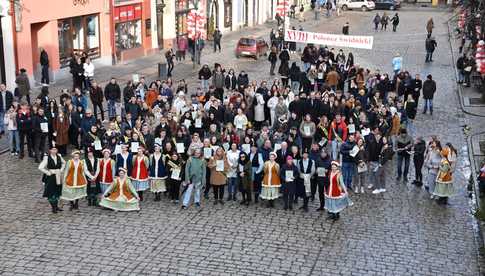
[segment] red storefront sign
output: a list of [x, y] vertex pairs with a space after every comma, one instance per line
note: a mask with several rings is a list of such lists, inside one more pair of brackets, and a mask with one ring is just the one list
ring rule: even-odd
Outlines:
[[124, 6], [114, 7], [114, 22], [117, 23], [136, 20], [142, 18], [142, 8], [141, 4], [135, 4], [131, 5], [128, 5]]

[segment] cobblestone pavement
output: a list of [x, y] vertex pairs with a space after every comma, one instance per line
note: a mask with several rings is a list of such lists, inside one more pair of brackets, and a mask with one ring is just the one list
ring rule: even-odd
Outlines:
[[[30, 160], [18, 160], [6, 155], [1, 156], [0, 179], [0, 210], [0, 274], [5, 275], [148, 275], [230, 275], [483, 275], [483, 261], [478, 254], [474, 221], [470, 213], [463, 172], [465, 144], [460, 125], [466, 122], [484, 127], [483, 122], [465, 117], [458, 107], [445, 21], [449, 15], [442, 10], [421, 12], [401, 10], [401, 23], [398, 33], [382, 32], [375, 33], [375, 49], [371, 51], [355, 51], [357, 63], [387, 71], [391, 70], [390, 60], [396, 50], [404, 55], [404, 67], [412, 72], [432, 73], [438, 84], [434, 117], [419, 115], [416, 128], [423, 136], [438, 135], [446, 142], [451, 142], [461, 151], [455, 183], [460, 192], [451, 199], [447, 208], [430, 201], [425, 191], [412, 186], [394, 182], [394, 167], [387, 175], [388, 192], [377, 196], [366, 194], [353, 195], [354, 206], [343, 212], [341, 220], [335, 223], [325, 222], [325, 214], [313, 211], [317, 207], [314, 203], [309, 213], [283, 211], [280, 204], [272, 211], [259, 206], [241, 207], [237, 202], [215, 207], [209, 202], [204, 202], [201, 209], [180, 210], [165, 199], [161, 202], [153, 202], [151, 197], [142, 204], [142, 212], [117, 213], [89, 207], [83, 201], [79, 211], [51, 215], [46, 199], [41, 198], [40, 174]], [[311, 20], [305, 23], [308, 30], [337, 31], [346, 20], [351, 21], [351, 34], [372, 34], [371, 21], [375, 13], [348, 12], [344, 17], [327, 21], [323, 19], [318, 26]], [[227, 52], [216, 59], [239, 70], [245, 69], [251, 77], [267, 78], [268, 61], [236, 60]], [[435, 20], [438, 48], [434, 63], [424, 65], [424, 24], [431, 15]]]

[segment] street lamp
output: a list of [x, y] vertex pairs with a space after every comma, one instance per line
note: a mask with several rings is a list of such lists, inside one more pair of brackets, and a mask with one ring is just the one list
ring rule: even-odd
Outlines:
[[195, 69], [198, 62], [200, 58], [200, 54], [198, 52], [198, 42], [197, 33], [198, 15], [198, 11], [197, 13], [198, 8], [199, 0], [192, 0], [193, 5], [194, 17], [194, 22], [195, 26], [194, 33], [194, 48], [193, 65], [193, 69]]
[[157, 31], [158, 43], [159, 47], [163, 48], [163, 11], [166, 6], [166, 5], [164, 2], [164, 0], [157, 0], [156, 6], [157, 24]]

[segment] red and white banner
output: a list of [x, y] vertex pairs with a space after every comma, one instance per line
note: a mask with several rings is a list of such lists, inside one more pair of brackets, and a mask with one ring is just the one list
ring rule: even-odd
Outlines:
[[277, 13], [282, 17], [284, 17], [288, 13], [290, 9], [290, 5], [291, 5], [289, 1], [285, 0], [278, 2], [276, 9], [276, 13]]
[[307, 43], [322, 45], [342, 47], [356, 48], [363, 49], [372, 49], [373, 45], [373, 36], [360, 36], [340, 35], [319, 33], [307, 32], [287, 29], [285, 32], [285, 41], [288, 41], [300, 43]]

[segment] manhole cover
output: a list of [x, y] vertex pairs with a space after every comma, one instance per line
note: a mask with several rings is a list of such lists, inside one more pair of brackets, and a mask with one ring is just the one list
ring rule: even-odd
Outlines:
[[469, 98], [469, 101], [471, 105], [483, 105], [485, 104], [482, 100], [481, 98]]

